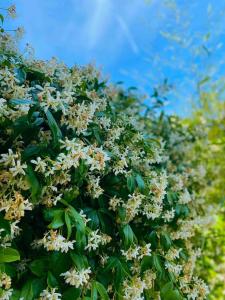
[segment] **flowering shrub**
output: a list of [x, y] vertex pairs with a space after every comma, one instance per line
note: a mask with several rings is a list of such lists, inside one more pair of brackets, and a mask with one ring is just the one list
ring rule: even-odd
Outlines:
[[201, 237], [204, 245], [203, 257], [198, 262], [198, 267], [201, 271], [202, 275], [208, 283], [211, 291], [208, 298], [212, 300], [220, 300], [224, 299], [225, 292], [225, 288], [224, 284], [225, 280], [225, 273], [224, 269], [225, 263], [225, 242], [224, 227], [225, 225], [224, 210], [225, 163], [224, 159], [225, 147], [225, 140], [224, 136], [225, 128], [225, 102], [221, 100], [222, 96], [220, 86], [223, 81], [215, 83], [207, 91], [202, 91], [200, 95], [200, 108], [196, 109], [194, 114], [191, 119], [186, 120], [187, 124], [192, 127], [196, 128], [204, 133], [198, 141], [190, 154], [199, 162], [205, 165], [206, 171], [205, 179], [206, 183], [202, 190], [202, 194], [209, 205], [213, 206], [213, 211], [216, 216], [214, 225], [204, 232], [204, 237]]
[[209, 222], [203, 210], [204, 202], [198, 192], [199, 171], [190, 168], [183, 156], [193, 136], [178, 127], [176, 120], [165, 119], [166, 127], [162, 117], [145, 117], [138, 113], [137, 99], [131, 94], [107, 85], [91, 65], [84, 68], [69, 68], [54, 59], [47, 62], [26, 59], [15, 51], [13, 42], [7, 34], [1, 33], [0, 72], [0, 215], [1, 233], [0, 260], [0, 299], [48, 300], [69, 299], [159, 299], [168, 300], [191, 299], [205, 299], [209, 288], [195, 273], [195, 263], [201, 253], [195, 240], [195, 233]]

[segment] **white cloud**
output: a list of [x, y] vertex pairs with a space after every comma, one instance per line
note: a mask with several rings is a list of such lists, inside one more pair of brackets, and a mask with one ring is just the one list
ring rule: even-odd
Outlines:
[[104, 38], [104, 35], [109, 32], [109, 27], [110, 21], [112, 17], [112, 5], [111, 0], [95, 0], [92, 4], [92, 8], [87, 11], [86, 20], [84, 31], [87, 37], [87, 45], [90, 50], [97, 46], [100, 41], [101, 38]]
[[139, 49], [136, 42], [135, 41], [133, 37], [132, 33], [129, 28], [125, 21], [121, 16], [117, 15], [116, 18], [124, 35], [126, 38], [132, 50], [135, 54], [137, 54], [139, 53]]

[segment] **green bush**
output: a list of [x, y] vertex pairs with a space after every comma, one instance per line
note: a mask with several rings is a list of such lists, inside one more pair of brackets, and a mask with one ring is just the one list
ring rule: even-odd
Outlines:
[[205, 215], [204, 202], [199, 194], [198, 170], [192, 169], [184, 157], [185, 152], [192, 144], [195, 137], [191, 131], [187, 132], [175, 118], [155, 115], [153, 109], [147, 109], [144, 116], [137, 96], [106, 84], [92, 66], [69, 68], [54, 59], [47, 62], [26, 59], [17, 52], [10, 37], [1, 32], [0, 73], [0, 214], [1, 233], [0, 256], [0, 299], [49, 300], [66, 299], [159, 299], [168, 300], [191, 299], [205, 299], [209, 289], [195, 271], [196, 261], [201, 254], [195, 236], [196, 232], [210, 222], [210, 218]]

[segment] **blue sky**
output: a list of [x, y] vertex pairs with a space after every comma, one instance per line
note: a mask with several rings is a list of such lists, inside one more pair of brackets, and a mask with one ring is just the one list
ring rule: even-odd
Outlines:
[[196, 82], [207, 76], [214, 77], [223, 75], [225, 28], [225, 1], [217, 0], [216, 5], [211, 0], [159, 0], [42, 0], [18, 0], [14, 1], [2, 1], [6, 6], [12, 3], [17, 4], [17, 20], [6, 22], [8, 29], [12, 29], [22, 25], [25, 29], [25, 34], [20, 48], [27, 42], [33, 46], [37, 57], [43, 59], [48, 59], [55, 56], [69, 65], [77, 64], [82, 65], [92, 62], [96, 64], [112, 82], [123, 81], [125, 86], [136, 86], [143, 93], [151, 93], [153, 87], [162, 82], [164, 78], [168, 78], [169, 82], [176, 88], [169, 93], [169, 103], [166, 111], [184, 115], [189, 112], [192, 98], [195, 94]]

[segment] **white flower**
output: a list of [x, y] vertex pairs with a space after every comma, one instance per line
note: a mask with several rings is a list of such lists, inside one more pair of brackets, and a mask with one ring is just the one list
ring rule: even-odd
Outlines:
[[10, 224], [11, 236], [13, 238], [18, 235], [19, 235], [22, 229], [17, 226], [17, 225], [19, 222], [19, 220], [17, 220], [15, 221]]
[[154, 281], [155, 280], [157, 276], [156, 273], [149, 269], [150, 270], [145, 271], [144, 274], [144, 281], [147, 289], [151, 289], [153, 285]]
[[194, 289], [187, 295], [187, 299], [190, 300], [194, 300], [198, 299], [198, 294], [199, 296], [198, 290]]
[[116, 211], [116, 208], [123, 202], [121, 198], [117, 198], [115, 195], [114, 197], [110, 199], [109, 204], [109, 209], [115, 211]]
[[80, 212], [79, 213], [82, 218], [85, 225], [90, 221], [92, 220], [88, 218], [87, 218], [86, 214], [82, 211], [84, 210], [80, 210]]
[[179, 265], [168, 262], [165, 262], [165, 268], [169, 270], [167, 271], [174, 273], [175, 276], [179, 276], [183, 268], [182, 265]]
[[61, 294], [56, 292], [56, 288], [48, 288], [44, 290], [41, 293], [39, 298], [37, 299], [40, 300], [61, 300], [61, 296], [62, 298]]
[[123, 287], [124, 299], [129, 300], [143, 300], [145, 299], [142, 295], [144, 291], [145, 287], [146, 289], [145, 281], [141, 281], [143, 280], [139, 277], [136, 276], [132, 278], [131, 281], [125, 280], [123, 284]]
[[0, 300], [10, 300], [12, 295], [13, 289], [8, 289], [10, 290], [6, 290], [2, 291], [1, 297]]
[[139, 257], [137, 258], [141, 259], [145, 256], [151, 256], [151, 250], [152, 252], [151, 248], [151, 244], [149, 243], [141, 247]]
[[128, 221], [130, 221], [139, 213], [139, 209], [145, 196], [142, 194], [136, 192], [131, 195], [128, 195], [129, 198], [128, 199], [126, 203], [125, 202], [123, 206], [126, 210], [126, 216]]
[[4, 154], [1, 154], [2, 159], [1, 157], [0, 162], [0, 163], [4, 163], [4, 165], [11, 165], [15, 164], [15, 159], [17, 159], [19, 157], [17, 153], [15, 155], [12, 150], [13, 149], [8, 149], [8, 153]]
[[154, 220], [155, 219], [160, 217], [162, 210], [163, 209], [161, 204], [156, 203], [150, 204], [152, 203], [147, 203], [149, 204], [144, 205], [144, 207], [143, 211], [141, 211], [144, 216], [145, 214], [147, 218], [150, 219]]
[[46, 233], [42, 239], [35, 241], [34, 240], [33, 246], [35, 247], [44, 246], [45, 249], [47, 249], [47, 251], [56, 251], [67, 252], [70, 250], [68, 249], [73, 249], [73, 245], [75, 242], [75, 240], [71, 241], [67, 241], [63, 236], [57, 233], [57, 231], [51, 230], [50, 231]]
[[84, 285], [85, 284], [87, 284], [90, 277], [91, 270], [90, 267], [86, 269], [83, 269], [79, 270], [79, 271], [74, 268], [73, 268], [66, 272], [61, 274], [60, 276], [62, 276], [66, 279], [65, 280], [66, 283], [76, 287], [77, 288]]
[[94, 198], [95, 199], [99, 198], [99, 197], [104, 191], [100, 186], [99, 181], [100, 183], [100, 176], [96, 177], [92, 175], [91, 174], [88, 178], [88, 184], [87, 186], [88, 194]]
[[13, 162], [13, 167], [12, 167], [9, 169], [14, 177], [18, 175], [19, 174], [25, 175], [25, 173], [24, 169], [28, 168], [27, 167], [26, 163], [22, 164], [21, 165], [21, 161], [19, 160], [15, 161], [17, 162]]
[[186, 204], [192, 201], [191, 196], [187, 189], [185, 189], [183, 193], [180, 195], [179, 199], [179, 203], [182, 204]]
[[175, 260], [173, 259], [178, 259], [180, 255], [181, 250], [182, 251], [181, 247], [180, 249], [172, 248], [170, 249], [168, 249], [170, 250], [166, 253], [165, 258], [170, 261]]
[[32, 163], [36, 165], [35, 170], [36, 171], [41, 171], [39, 172], [44, 173], [46, 170], [47, 165], [44, 160], [43, 160], [39, 157], [38, 156], [36, 160], [31, 160], [31, 164]]
[[163, 216], [163, 219], [166, 221], [164, 222], [169, 222], [174, 219], [175, 213], [175, 209], [172, 208], [172, 209], [165, 212]]
[[1, 203], [0, 207], [0, 211], [3, 210], [5, 210], [6, 214], [5, 215], [5, 219], [10, 220], [20, 220], [25, 214], [25, 210], [32, 210], [32, 205], [28, 200], [24, 200], [24, 197], [18, 192], [14, 192], [14, 197], [11, 198], [11, 199], [4, 201], [4, 203]]
[[139, 252], [140, 254], [141, 247], [137, 245], [138, 246], [132, 247], [131, 247], [127, 250], [121, 250], [122, 255], [125, 256], [126, 260], [131, 260], [135, 259], [139, 257]]
[[96, 250], [98, 248], [102, 241], [102, 239], [100, 234], [98, 234], [99, 230], [95, 230], [97, 231], [92, 231], [88, 236], [88, 245], [84, 248], [89, 251], [94, 250]]

